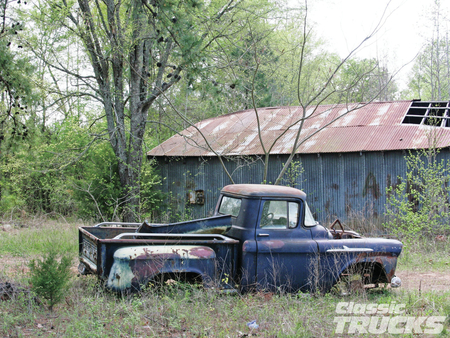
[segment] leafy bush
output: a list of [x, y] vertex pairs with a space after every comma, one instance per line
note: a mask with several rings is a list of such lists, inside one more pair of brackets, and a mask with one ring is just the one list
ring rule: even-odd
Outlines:
[[64, 296], [66, 290], [70, 279], [70, 268], [72, 259], [68, 256], [62, 256], [59, 263], [57, 253], [55, 249], [51, 248], [42, 260], [32, 260], [29, 265], [31, 276], [30, 281], [32, 285], [32, 290], [39, 296], [46, 300], [49, 308], [52, 312], [54, 305], [60, 302]]
[[409, 244], [420, 235], [437, 235], [441, 234], [449, 229], [450, 212], [448, 199], [450, 190], [448, 183], [450, 179], [450, 160], [446, 163], [444, 160], [438, 161], [437, 157], [439, 150], [431, 148], [419, 151], [415, 154], [409, 154], [406, 158], [407, 168], [406, 179], [399, 178], [400, 184], [387, 188], [387, 200], [386, 213], [389, 221], [385, 225], [391, 233], [403, 239]]
[[[9, 138], [0, 145], [0, 214], [23, 210], [31, 214], [56, 214], [79, 217], [83, 219], [107, 221], [120, 218], [124, 204], [128, 197], [119, 180], [117, 159], [109, 143], [96, 136], [104, 130], [104, 122], [99, 121], [88, 129], [86, 122], [74, 117], [68, 118], [61, 122], [52, 124], [44, 131], [35, 129], [30, 140], [12, 142]], [[144, 162], [141, 171], [141, 212], [143, 216], [153, 218], [162, 198], [158, 194], [155, 188], [158, 184], [160, 179], [151, 163]]]

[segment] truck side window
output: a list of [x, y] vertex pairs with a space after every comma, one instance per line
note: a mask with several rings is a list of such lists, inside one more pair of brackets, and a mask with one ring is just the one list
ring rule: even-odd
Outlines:
[[298, 212], [299, 208], [298, 203], [292, 202], [283, 201], [275, 200], [270, 201], [265, 201], [263, 207], [260, 224], [260, 228], [273, 229], [279, 229], [296, 228], [298, 221]]
[[298, 224], [299, 205], [299, 204], [294, 202], [290, 202], [288, 203], [289, 217], [289, 222], [288, 224], [289, 228], [296, 228]]
[[224, 196], [222, 199], [221, 204], [219, 208], [219, 213], [222, 214], [226, 215], [230, 215], [234, 217], [237, 217], [239, 213], [241, 205], [241, 199]]

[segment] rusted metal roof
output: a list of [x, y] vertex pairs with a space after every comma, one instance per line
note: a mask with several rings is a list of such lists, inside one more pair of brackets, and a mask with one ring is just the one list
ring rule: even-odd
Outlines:
[[295, 153], [330, 153], [380, 151], [408, 149], [428, 148], [431, 139], [437, 140], [437, 147], [450, 147], [450, 128], [413, 124], [406, 124], [402, 122], [413, 101], [396, 101], [394, 102], [374, 102], [366, 104], [356, 103], [352, 104], [328, 105], [308, 108], [304, 117], [302, 107], [280, 107], [258, 108], [260, 132], [258, 134], [258, 121], [255, 111], [251, 109], [204, 120], [174, 136], [148, 152], [147, 156], [215, 156], [214, 150], [219, 155], [264, 155], [264, 149], [272, 154], [290, 154], [300, 128], [300, 144]]

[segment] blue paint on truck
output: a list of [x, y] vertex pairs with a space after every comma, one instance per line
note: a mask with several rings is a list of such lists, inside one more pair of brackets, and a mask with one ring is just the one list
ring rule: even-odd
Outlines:
[[328, 291], [342, 278], [349, 275], [358, 275], [362, 284], [388, 283], [394, 275], [398, 258], [402, 249], [402, 243], [394, 239], [364, 238], [358, 234], [344, 229], [340, 223], [333, 224], [332, 228], [326, 228], [315, 221], [307, 205], [305, 193], [297, 189], [281, 186], [246, 184], [224, 186], [221, 192], [213, 217], [185, 222], [166, 224], [123, 224], [130, 227], [114, 227], [101, 225], [79, 228], [80, 272], [96, 274], [107, 282], [107, 286], [115, 291], [137, 290], [151, 282], [177, 278], [201, 282], [206, 287], [245, 292], [254, 290], [317, 291]]

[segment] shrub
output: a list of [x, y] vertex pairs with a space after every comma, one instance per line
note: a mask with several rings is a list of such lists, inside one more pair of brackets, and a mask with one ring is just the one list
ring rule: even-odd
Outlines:
[[58, 262], [58, 256], [55, 249], [51, 248], [43, 258], [42, 260], [32, 260], [29, 265], [31, 274], [30, 280], [32, 289], [36, 294], [46, 300], [49, 310], [52, 311], [54, 305], [61, 301], [67, 288], [70, 278], [70, 268], [72, 259], [68, 256], [62, 256]]
[[400, 184], [387, 188], [387, 199], [386, 214], [389, 220], [386, 226], [391, 233], [403, 239], [408, 243], [416, 240], [418, 236], [425, 235], [437, 235], [447, 231], [450, 218], [449, 204], [448, 199], [450, 188], [448, 184], [450, 177], [450, 163], [446, 163], [442, 160], [438, 162], [437, 157], [439, 150], [431, 147], [430, 149], [418, 151], [417, 154], [409, 154], [406, 158], [407, 167], [406, 180], [399, 178]]

